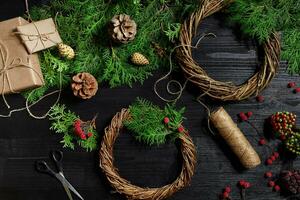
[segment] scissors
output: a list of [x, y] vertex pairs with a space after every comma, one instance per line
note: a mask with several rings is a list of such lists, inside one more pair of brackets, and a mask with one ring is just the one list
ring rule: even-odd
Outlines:
[[63, 152], [61, 151], [52, 151], [51, 154], [52, 158], [54, 161], [55, 162], [58, 173], [54, 172], [48, 165], [45, 160], [40, 160], [36, 161], [36, 168], [38, 172], [45, 173], [50, 175], [58, 179], [62, 184], [70, 200], [73, 200], [70, 190], [77, 196], [82, 200], [84, 200], [83, 198], [76, 190], [68, 181], [65, 177], [63, 173], [62, 161], [63, 157]]

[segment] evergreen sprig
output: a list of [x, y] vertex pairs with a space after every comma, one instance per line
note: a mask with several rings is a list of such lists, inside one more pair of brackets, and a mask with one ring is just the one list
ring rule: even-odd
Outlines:
[[77, 144], [88, 151], [91, 151], [96, 149], [97, 147], [97, 143], [98, 133], [93, 129], [88, 130], [94, 134], [90, 137], [85, 140], [80, 139], [79, 137], [74, 134], [74, 129], [73, 125], [75, 121], [75, 120], [79, 119], [79, 116], [78, 116], [74, 113], [66, 109], [65, 105], [55, 105], [51, 110], [50, 115], [49, 113], [49, 118], [52, 122], [50, 129], [56, 132], [56, 133], [63, 134], [63, 140], [60, 142], [63, 143], [63, 147], [68, 148], [74, 149], [75, 148], [75, 144], [77, 141]]
[[230, 17], [232, 21], [237, 22], [241, 26], [241, 30], [248, 35], [257, 38], [260, 43], [265, 42], [269, 37], [272, 32], [277, 31], [282, 31], [282, 59], [289, 61], [289, 72], [293, 74], [300, 73], [300, 45], [299, 41], [300, 37], [300, 0], [235, 0], [233, 4], [229, 8]]
[[[183, 121], [183, 115], [185, 108], [179, 109], [181, 110], [176, 110], [174, 106], [167, 104], [164, 109], [160, 109], [159, 107], [154, 105], [150, 102], [146, 100], [138, 98], [134, 104], [129, 107], [131, 118], [124, 123], [127, 128], [132, 131], [136, 139], [150, 145], [155, 145], [153, 144], [159, 145], [165, 143], [168, 137], [175, 139], [179, 136], [178, 127], [180, 127]], [[166, 125], [163, 119], [167, 117], [169, 121]]]
[[[162, 27], [176, 28], [172, 32], [168, 32], [170, 39], [176, 39], [177, 35], [178, 27], [173, 25], [181, 22], [182, 16], [196, 8], [192, 6], [198, 0], [185, 0], [181, 1], [177, 0], [120, 0], [116, 1], [98, 0], [54, 0], [48, 5], [31, 9], [31, 16], [35, 21], [55, 16], [58, 13], [56, 20], [59, 32], [64, 42], [74, 48], [76, 53], [76, 58], [72, 61], [63, 60], [59, 57], [56, 49], [47, 50], [40, 53], [41, 66], [45, 79], [46, 84], [44, 88], [36, 91], [29, 100], [34, 101], [44, 93], [47, 89], [52, 87], [57, 88], [59, 84], [59, 77], [58, 73], [62, 71], [64, 87], [70, 82], [70, 78], [73, 74], [85, 71], [91, 73], [100, 81], [108, 81], [111, 87], [116, 87], [122, 85], [131, 85], [135, 82], [141, 83], [151, 75], [153, 71], [167, 63], [167, 58], [160, 58], [151, 47], [152, 42], [158, 43], [163, 48], [171, 49], [172, 43], [168, 41], [167, 37], [163, 32]], [[138, 26], [138, 32], [135, 40], [126, 45], [112, 46], [107, 32], [107, 24], [114, 15], [124, 13], [130, 15], [136, 22]], [[143, 67], [137, 67], [128, 62], [130, 55], [138, 51], [145, 55], [150, 61], [150, 65]]]

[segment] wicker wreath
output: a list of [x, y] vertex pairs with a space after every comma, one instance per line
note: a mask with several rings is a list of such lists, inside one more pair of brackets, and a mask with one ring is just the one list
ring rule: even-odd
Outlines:
[[130, 118], [130, 113], [128, 109], [122, 109], [122, 111], [116, 114], [113, 118], [110, 125], [105, 129], [105, 134], [101, 145], [100, 154], [100, 166], [105, 174], [108, 180], [111, 185], [118, 193], [123, 194], [129, 199], [132, 200], [136, 199], [143, 200], [159, 200], [164, 199], [169, 197], [179, 190], [183, 188], [189, 184], [194, 173], [196, 165], [196, 150], [191, 138], [187, 134], [182, 134], [179, 138], [181, 141], [181, 150], [183, 159], [183, 163], [181, 172], [177, 179], [172, 183], [164, 186], [160, 188], [143, 188], [132, 184], [127, 180], [121, 177], [117, 169], [114, 165], [113, 148], [116, 140], [123, 126], [124, 121]]
[[262, 91], [270, 82], [277, 72], [280, 60], [280, 48], [279, 33], [272, 33], [269, 39], [263, 44], [264, 54], [264, 61], [259, 71], [255, 74], [243, 84], [239, 85], [235, 85], [230, 82], [224, 82], [215, 80], [208, 76], [204, 69], [192, 58], [192, 40], [197, 31], [199, 24], [207, 17], [219, 11], [230, 4], [234, 0], [202, 0], [201, 2], [200, 9], [192, 14], [189, 19], [184, 22], [182, 26], [179, 41], [180, 39], [180, 46], [176, 52], [179, 63], [187, 79], [192, 82], [206, 94], [215, 99], [225, 101], [237, 101], [249, 98], [249, 97]]

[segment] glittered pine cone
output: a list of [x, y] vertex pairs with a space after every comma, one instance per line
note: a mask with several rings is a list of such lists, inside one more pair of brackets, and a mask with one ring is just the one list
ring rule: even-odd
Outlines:
[[84, 72], [83, 73], [79, 73], [72, 78], [73, 81], [71, 85], [73, 92], [74, 95], [80, 98], [85, 99], [89, 99], [95, 95], [98, 89], [98, 85], [97, 81], [94, 76], [88, 73]]
[[137, 32], [137, 26], [134, 20], [131, 19], [129, 15], [123, 14], [119, 14], [121, 15], [116, 15], [111, 19], [110, 24], [109, 31], [111, 35], [112, 40], [118, 43], [122, 43], [125, 44], [134, 39]]

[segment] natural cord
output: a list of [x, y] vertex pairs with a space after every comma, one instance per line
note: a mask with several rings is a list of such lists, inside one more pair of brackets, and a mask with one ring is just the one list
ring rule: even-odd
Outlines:
[[177, 49], [177, 59], [186, 77], [190, 77], [190, 81], [200, 88], [206, 94], [215, 99], [223, 101], [238, 101], [249, 98], [251, 95], [256, 95], [269, 85], [270, 82], [277, 72], [279, 67], [281, 46], [280, 47], [279, 34], [277, 33], [272, 33], [269, 39], [264, 43], [263, 47], [265, 55], [264, 57], [264, 61], [259, 71], [250, 78], [243, 84], [239, 85], [235, 85], [230, 82], [225, 82], [214, 80], [213, 78], [209, 77], [205, 70], [193, 59], [191, 46], [193, 37], [197, 33], [198, 27], [205, 18], [219, 11], [229, 5], [234, 0], [203, 0], [198, 11], [193, 13], [188, 20], [186, 20], [182, 26], [179, 40], [182, 46]]
[[160, 200], [165, 199], [171, 196], [176, 192], [181, 189], [190, 184], [191, 179], [194, 174], [196, 165], [196, 150], [191, 138], [191, 137], [184, 133], [179, 136], [181, 143], [181, 149], [183, 161], [181, 173], [173, 183], [164, 186], [159, 188], [143, 188], [132, 184], [127, 180], [121, 177], [118, 170], [114, 164], [114, 159], [113, 152], [114, 144], [123, 126], [123, 122], [131, 118], [129, 109], [122, 109], [121, 112], [117, 113], [113, 118], [110, 125], [105, 128], [105, 134], [103, 140], [101, 144], [100, 155], [100, 166], [105, 174], [110, 184], [117, 192], [126, 196], [130, 200]]

